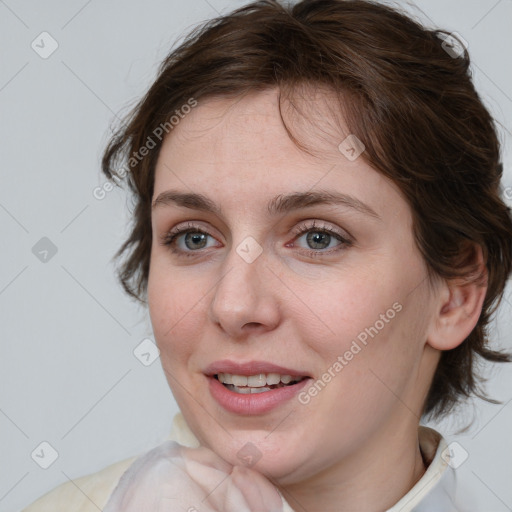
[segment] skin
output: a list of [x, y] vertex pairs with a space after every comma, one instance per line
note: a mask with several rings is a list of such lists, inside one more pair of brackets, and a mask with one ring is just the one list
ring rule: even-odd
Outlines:
[[[334, 118], [325, 101], [329, 94], [316, 89], [305, 104], [314, 118], [314, 125], [289, 110], [285, 117], [295, 136], [319, 150], [317, 157], [304, 153], [289, 138], [279, 117], [276, 88], [237, 99], [216, 98], [201, 101], [174, 129], [163, 143], [156, 168], [154, 198], [168, 189], [204, 194], [222, 208], [222, 216], [172, 204], [152, 208], [153, 239], [148, 286], [149, 312], [166, 377], [184, 417], [201, 444], [232, 464], [241, 464], [236, 453], [249, 441], [263, 454], [254, 469], [267, 476], [297, 510], [378, 511], [390, 507], [413, 486], [425, 471], [418, 445], [418, 422], [440, 353], [461, 343], [476, 323], [486, 290], [438, 282], [429, 286], [425, 264], [413, 241], [411, 210], [397, 187], [360, 157], [351, 162], [337, 148], [350, 132]], [[265, 414], [249, 417], [226, 412], [210, 395], [204, 369], [222, 358], [242, 362], [261, 360], [302, 371], [318, 379], [347, 351], [358, 334], [374, 324], [397, 302], [403, 307], [306, 406], [294, 399]], [[346, 206], [317, 205], [269, 217], [266, 204], [275, 195], [310, 190], [336, 191], [356, 197], [377, 212], [379, 219]], [[159, 242], [175, 226], [187, 227], [187, 221], [208, 235], [206, 248], [191, 240], [186, 246], [184, 233], [174, 242], [181, 255]], [[250, 235], [264, 251], [250, 264], [240, 257], [235, 249]], [[352, 241], [344, 245], [333, 235], [320, 246], [308, 242], [307, 235], [317, 233], [318, 226], [331, 229]], [[317, 226], [297, 236], [292, 229], [312, 222]]]

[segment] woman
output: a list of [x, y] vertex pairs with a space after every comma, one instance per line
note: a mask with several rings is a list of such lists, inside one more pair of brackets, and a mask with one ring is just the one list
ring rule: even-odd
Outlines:
[[512, 217], [500, 197], [500, 150], [493, 122], [472, 85], [464, 42], [444, 32], [428, 30], [389, 7], [365, 1], [305, 0], [288, 7], [271, 0], [254, 3], [205, 24], [167, 57], [155, 82], [103, 155], [103, 169], [108, 178], [126, 177], [136, 200], [132, 232], [118, 254], [127, 254], [119, 275], [126, 292], [147, 304], [164, 371], [180, 409], [170, 440], [137, 459], [124, 461], [77, 481], [79, 488], [65, 484], [33, 504], [25, 511], [66, 510], [298, 510], [425, 511], [471, 510], [471, 497], [455, 486], [453, 453], [439, 433], [419, 425], [421, 417], [443, 417], [465, 396], [482, 395], [474, 365], [479, 358], [497, 362], [510, 361], [510, 356], [488, 348], [487, 326], [511, 271]]

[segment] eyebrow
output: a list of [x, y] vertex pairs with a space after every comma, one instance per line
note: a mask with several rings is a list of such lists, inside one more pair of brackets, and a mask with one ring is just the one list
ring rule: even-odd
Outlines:
[[[308, 191], [306, 192], [295, 192], [285, 195], [281, 194], [271, 199], [267, 206], [267, 210], [270, 215], [276, 215], [304, 208], [318, 205], [345, 206], [372, 217], [381, 220], [381, 217], [369, 206], [355, 197], [342, 193], [326, 191]], [[210, 199], [202, 194], [194, 193], [185, 193], [175, 190], [169, 190], [159, 194], [152, 204], [152, 209], [165, 206], [174, 205], [207, 212], [211, 212], [222, 217], [222, 211], [220, 207]]]

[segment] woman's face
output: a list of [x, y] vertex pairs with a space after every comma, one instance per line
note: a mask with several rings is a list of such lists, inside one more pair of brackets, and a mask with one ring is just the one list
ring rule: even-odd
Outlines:
[[294, 134], [322, 153], [319, 159], [303, 153], [289, 138], [279, 116], [276, 89], [250, 94], [241, 100], [218, 99], [203, 101], [183, 118], [163, 143], [156, 170], [152, 214], [153, 239], [148, 288], [149, 312], [167, 380], [185, 418], [200, 442], [233, 464], [257, 463], [256, 469], [285, 483], [299, 482], [327, 469], [348, 464], [354, 471], [380, 452], [387, 457], [394, 442], [414, 432], [438, 357], [426, 342], [435, 307], [427, 285], [425, 265], [414, 243], [410, 208], [393, 184], [367, 164], [349, 140], [337, 147], [349, 135], [333, 128], [323, 95], [314, 96], [308, 103], [316, 120], [313, 126], [297, 116], [289, 123]]

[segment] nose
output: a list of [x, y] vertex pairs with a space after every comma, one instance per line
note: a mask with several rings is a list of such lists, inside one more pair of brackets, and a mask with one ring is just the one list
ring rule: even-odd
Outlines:
[[242, 258], [236, 251], [236, 247], [234, 247], [224, 262], [221, 278], [217, 281], [209, 307], [209, 316], [211, 321], [224, 331], [228, 337], [239, 340], [256, 333], [260, 334], [275, 329], [279, 324], [280, 316], [279, 303], [276, 291], [280, 288], [278, 280], [269, 269], [267, 258], [262, 254], [255, 260], [249, 263]]

